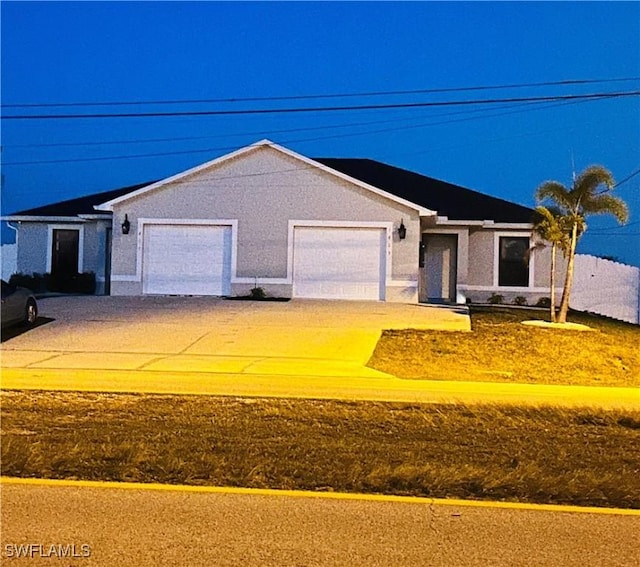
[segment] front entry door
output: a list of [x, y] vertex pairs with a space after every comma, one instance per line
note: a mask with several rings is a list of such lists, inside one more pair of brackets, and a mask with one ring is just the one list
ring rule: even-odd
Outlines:
[[457, 268], [457, 236], [448, 234], [428, 234], [424, 240], [424, 285], [423, 300], [436, 303], [456, 301]]
[[79, 230], [71, 229], [53, 229], [51, 272], [52, 276], [70, 276], [78, 273], [79, 247]]

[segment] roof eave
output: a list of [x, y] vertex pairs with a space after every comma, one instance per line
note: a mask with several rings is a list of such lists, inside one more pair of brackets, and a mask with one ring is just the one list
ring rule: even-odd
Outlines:
[[77, 223], [85, 223], [90, 221], [77, 215], [71, 215], [67, 216], [61, 215], [54, 216], [44, 215], [9, 215], [0, 217], [0, 220], [8, 222], [54, 222]]
[[491, 219], [479, 220], [469, 220], [459, 219], [451, 220], [445, 216], [437, 216], [436, 226], [472, 226], [490, 229], [533, 229], [533, 223], [517, 222], [510, 222], [496, 221]]
[[100, 213], [93, 213], [79, 214], [78, 217], [88, 220], [111, 220], [112, 216], [111, 212], [104, 211]]

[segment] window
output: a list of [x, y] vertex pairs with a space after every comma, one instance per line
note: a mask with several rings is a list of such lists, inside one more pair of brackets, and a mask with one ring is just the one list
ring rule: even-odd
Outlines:
[[509, 287], [527, 287], [529, 284], [529, 268], [528, 261], [529, 237], [500, 237], [499, 244], [499, 266], [498, 285]]

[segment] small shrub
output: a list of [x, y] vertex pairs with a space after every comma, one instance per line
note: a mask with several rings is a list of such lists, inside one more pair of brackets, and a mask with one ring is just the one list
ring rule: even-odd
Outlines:
[[542, 297], [540, 298], [539, 298], [535, 305], [538, 307], [545, 308], [550, 308], [551, 304], [551, 301], [549, 297]]
[[44, 274], [34, 273], [30, 275], [19, 273], [12, 275], [9, 281], [10, 284], [29, 289], [34, 293], [55, 292], [66, 293], [95, 294], [96, 282], [95, 273], [91, 272], [82, 273], [60, 276], [55, 276], [48, 273]]
[[94, 294], [96, 287], [96, 280], [95, 273], [91, 272], [84, 272], [77, 275], [75, 279], [75, 292], [85, 294]]
[[257, 300], [261, 300], [266, 298], [266, 294], [263, 288], [261, 287], [255, 287], [250, 290], [250, 298], [253, 299]]
[[490, 297], [488, 299], [488, 303], [493, 304], [503, 304], [504, 302], [504, 296], [500, 294], [492, 293]]
[[48, 287], [50, 291], [65, 293], [70, 293], [91, 294], [95, 293], [95, 274], [92, 272], [87, 272], [85, 273], [81, 273], [68, 275], [56, 276], [51, 275]]
[[48, 275], [46, 274], [34, 273], [31, 275], [20, 273], [14, 273], [9, 280], [9, 284], [12, 285], [25, 288], [30, 290], [34, 293], [38, 293], [45, 292], [48, 287]]
[[527, 305], [527, 301], [526, 297], [522, 296], [516, 296], [513, 302], [515, 306], [516, 305], [519, 306], [523, 306]]

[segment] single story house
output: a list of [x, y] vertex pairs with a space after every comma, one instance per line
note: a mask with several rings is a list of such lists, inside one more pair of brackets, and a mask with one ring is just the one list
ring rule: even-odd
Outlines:
[[434, 301], [445, 302], [485, 301], [493, 294], [501, 294], [508, 302], [521, 295], [531, 303], [548, 294], [549, 248], [539, 249], [530, 254], [535, 238], [532, 233], [533, 209], [369, 159], [308, 158], [265, 139], [168, 178], [28, 210], [4, 218], [17, 230], [17, 270], [22, 273], [95, 272], [99, 293], [118, 295], [164, 294], [230, 296], [247, 294], [253, 287], [261, 287], [268, 295], [301, 298], [358, 299], [402, 302]]

